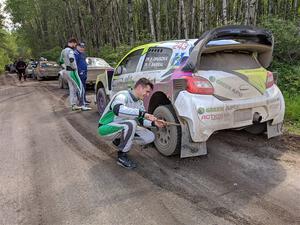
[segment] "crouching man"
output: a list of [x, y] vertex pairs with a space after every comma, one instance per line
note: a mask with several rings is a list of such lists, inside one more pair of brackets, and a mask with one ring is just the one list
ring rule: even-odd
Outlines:
[[154, 133], [144, 127], [164, 127], [165, 125], [164, 121], [159, 120], [154, 116], [146, 112], [144, 107], [143, 100], [145, 97], [149, 95], [153, 88], [153, 84], [146, 78], [141, 78], [136, 83], [132, 91], [128, 90], [121, 91], [114, 95], [108, 104], [102, 116], [99, 121], [99, 126], [98, 131], [99, 135], [109, 140], [112, 140], [113, 144], [118, 147], [117, 163], [123, 167], [131, 169], [136, 167], [136, 163], [128, 158], [128, 152], [130, 151], [133, 141], [140, 145], [145, 145], [153, 142], [155, 138]]

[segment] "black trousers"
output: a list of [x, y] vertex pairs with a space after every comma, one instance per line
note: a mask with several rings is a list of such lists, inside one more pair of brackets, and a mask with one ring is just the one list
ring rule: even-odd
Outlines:
[[18, 70], [19, 81], [20, 79], [20, 82], [23, 74], [24, 80], [26, 80], [26, 78], [25, 69], [22, 69]]

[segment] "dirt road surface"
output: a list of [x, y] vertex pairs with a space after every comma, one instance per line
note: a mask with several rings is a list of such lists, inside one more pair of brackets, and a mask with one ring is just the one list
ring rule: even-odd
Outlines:
[[[23, 83], [17, 82], [16, 75], [0, 75], [0, 224], [7, 225], [21, 224], [36, 225], [83, 225], [87, 224], [178, 225], [186, 224], [223, 225], [231, 224], [240, 225], [295, 225], [300, 223], [300, 137], [285, 135], [268, 141], [265, 137], [259, 137], [239, 131], [222, 131], [212, 136], [208, 143], [208, 156], [191, 158], [181, 160], [177, 157], [163, 157], [153, 148], [142, 149], [135, 145], [130, 155], [138, 162], [139, 166], [136, 170], [132, 171], [119, 167], [115, 160], [116, 153], [110, 144], [100, 139], [96, 134], [98, 116], [94, 104], [91, 112], [72, 112], [68, 107], [67, 90], [58, 89], [56, 80], [38, 82], [30, 80]], [[94, 98], [91, 91], [89, 98]]]

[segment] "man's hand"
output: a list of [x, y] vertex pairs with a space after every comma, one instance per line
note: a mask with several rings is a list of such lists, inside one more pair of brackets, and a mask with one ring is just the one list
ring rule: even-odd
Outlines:
[[160, 128], [162, 128], [166, 126], [167, 125], [166, 121], [162, 120], [156, 120], [154, 123], [156, 124], [154, 125]]
[[147, 113], [145, 113], [144, 118], [151, 121], [156, 121], [157, 119], [154, 115]]

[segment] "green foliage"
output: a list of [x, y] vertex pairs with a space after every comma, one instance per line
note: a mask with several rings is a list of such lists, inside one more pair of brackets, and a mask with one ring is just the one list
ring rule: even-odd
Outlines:
[[7, 31], [3, 30], [0, 29], [2, 35], [2, 40], [0, 44], [0, 71], [1, 73], [4, 69], [4, 67], [7, 63], [8, 64], [15, 60], [18, 56], [18, 49], [16, 41], [16, 37], [12, 34], [8, 33]]
[[47, 51], [45, 51], [41, 53], [41, 57], [43, 57], [49, 60], [54, 61], [59, 61], [60, 54], [62, 50], [60, 47], [57, 46]]
[[298, 60], [300, 60], [300, 37], [299, 35], [300, 31], [298, 26], [296, 22], [282, 19], [274, 17], [269, 17], [262, 20], [260, 26], [265, 28], [269, 30], [273, 33], [275, 42], [274, 49], [274, 58], [281, 62], [289, 63], [293, 63]]
[[283, 92], [284, 92], [286, 96], [290, 96], [291, 97], [299, 95], [300, 91], [300, 62], [298, 62], [293, 65], [292, 65], [274, 60], [270, 69], [272, 71], [277, 73], [278, 79], [278, 85]]
[[300, 94], [293, 96], [285, 95], [286, 110], [286, 114], [285, 115], [288, 121], [293, 121], [300, 124]]
[[[117, 63], [121, 60], [130, 49], [132, 49], [132, 46], [123, 44], [125, 45], [123, 45], [118, 46], [115, 50], [112, 46], [107, 45], [103, 46], [100, 50], [100, 54], [98, 55], [96, 55], [103, 59], [107, 62], [113, 67], [115, 67]], [[137, 45], [139, 45], [138, 43]]]

